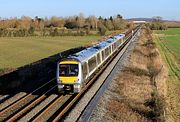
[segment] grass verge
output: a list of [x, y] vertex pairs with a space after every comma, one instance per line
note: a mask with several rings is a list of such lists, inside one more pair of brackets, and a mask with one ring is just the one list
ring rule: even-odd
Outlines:
[[[168, 44], [165, 36], [155, 34], [156, 32], [154, 34], [154, 39], [156, 43], [158, 48], [160, 51], [163, 61], [168, 68], [168, 73], [167, 86], [168, 84], [167, 90], [168, 94], [167, 103], [168, 104], [167, 109], [167, 120], [170, 121], [180, 121], [180, 96], [179, 98], [180, 90], [180, 68], [179, 64], [174, 55], [177, 55], [177, 52], [173, 50], [177, 50], [176, 46], [175, 45], [180, 45], [180, 41], [171, 39], [171, 42], [173, 43], [168, 42]], [[163, 33], [167, 35], [168, 34], [176, 34], [174, 33], [178, 34], [180, 32], [180, 29], [177, 29], [174, 30], [174, 32], [171, 28], [170, 32]], [[177, 30], [179, 30], [179, 32], [178, 33], [177, 32]], [[175, 43], [179, 42], [177, 43], [179, 44], [175, 44]], [[180, 58], [179, 55], [178, 58]], [[160, 33], [162, 33], [161, 31]], [[180, 49], [179, 47], [178, 49]], [[174, 48], [173, 46], [174, 45]]]

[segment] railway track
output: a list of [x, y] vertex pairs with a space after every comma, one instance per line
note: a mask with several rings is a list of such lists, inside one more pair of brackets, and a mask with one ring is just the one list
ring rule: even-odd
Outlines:
[[[115, 54], [112, 58], [111, 56], [111, 60], [110, 60], [102, 67], [98, 73], [96, 73], [94, 77], [89, 81], [81, 91], [80, 93], [74, 95], [70, 95], [69, 97], [69, 95], [61, 96], [58, 98], [48, 107], [39, 115], [33, 119], [32, 120], [33, 122], [44, 121], [51, 121], [56, 122], [62, 119], [63, 119], [63, 118], [71, 107], [77, 103], [75, 102], [79, 102], [78, 101], [86, 92], [93, 83], [97, 78], [106, 68], [116, 55]], [[56, 110], [50, 113], [49, 111], [52, 111], [49, 109], [53, 109], [51, 108], [56, 108]], [[58, 108], [60, 109], [57, 109]]]
[[[56, 87], [52, 85], [52, 82], [56, 79], [53, 79], [43, 85], [32, 92], [26, 95], [25, 95], [17, 100], [10, 104], [4, 108], [0, 110], [0, 121], [6, 121], [10, 118], [15, 114], [17, 113], [21, 115], [22, 115], [21, 110], [25, 111], [24, 108], [26, 108], [26, 111], [31, 108], [30, 105], [32, 106], [32, 103], [38, 103], [38, 101], [42, 100], [44, 96], [43, 95], [48, 93], [45, 91], [48, 89], [52, 89], [53, 86], [53, 88]], [[39, 95], [39, 94], [43, 94], [40, 98]]]
[[[7, 122], [16, 121], [31, 121], [35, 122], [44, 121], [53, 121], [55, 122], [65, 118], [66, 115], [76, 104], [88, 90], [102, 73], [123, 48], [131, 39], [133, 37], [129, 36], [126, 41], [126, 42], [117, 53], [112, 56], [108, 61], [108, 62], [103, 65], [99, 70], [87, 83], [83, 88], [80, 93], [76, 94], [68, 95], [70, 94], [65, 95], [59, 94], [54, 94], [54, 95], [49, 103], [48, 101], [47, 104], [41, 105], [48, 99], [49, 99], [56, 87], [56, 85], [50, 84], [56, 79], [53, 79], [37, 89], [31, 93], [28, 94], [22, 97], [9, 105], [1, 110], [0, 111], [0, 121], [9, 121]], [[38, 111], [34, 114], [33, 110], [37, 109]]]

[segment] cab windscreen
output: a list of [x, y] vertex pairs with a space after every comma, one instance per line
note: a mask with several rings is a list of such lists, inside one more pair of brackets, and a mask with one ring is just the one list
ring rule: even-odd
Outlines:
[[59, 72], [59, 76], [78, 76], [78, 70], [79, 72], [78, 68], [78, 64], [60, 64], [59, 70], [60, 68]]

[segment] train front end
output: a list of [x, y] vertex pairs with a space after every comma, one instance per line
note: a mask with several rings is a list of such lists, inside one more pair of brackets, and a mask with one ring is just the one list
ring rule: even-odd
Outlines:
[[81, 66], [80, 62], [73, 60], [64, 60], [66, 61], [62, 61], [57, 64], [57, 77], [58, 91], [61, 93], [69, 92], [73, 93], [77, 93], [80, 92], [81, 88], [81, 76], [82, 72], [81, 70]]

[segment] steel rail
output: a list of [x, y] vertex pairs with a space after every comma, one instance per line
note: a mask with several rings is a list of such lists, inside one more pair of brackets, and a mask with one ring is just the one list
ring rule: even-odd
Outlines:
[[61, 96], [59, 97], [51, 104], [40, 114], [32, 121], [35, 122], [39, 122], [40, 118], [44, 116], [46, 113], [48, 111], [56, 104], [61, 101], [64, 97], [65, 96]]
[[54, 78], [52, 79], [38, 88], [32, 92], [28, 94], [16, 101], [5, 108], [0, 112], [0, 116], [1, 118], [4, 114], [5, 116], [5, 112], [6, 113], [12, 109], [17, 105], [23, 101], [29, 98], [30, 97], [36, 92], [41, 89], [45, 86], [49, 84], [50, 83], [56, 79]]
[[7, 120], [5, 121], [10, 122], [11, 122], [16, 120], [26, 112], [39, 103], [47, 97], [47, 95], [45, 94], [47, 94], [53, 90], [55, 88], [56, 88], [57, 85], [54, 86], [45, 93], [39, 97], [34, 101], [27, 106], [23, 109], [18, 112], [10, 118]]

